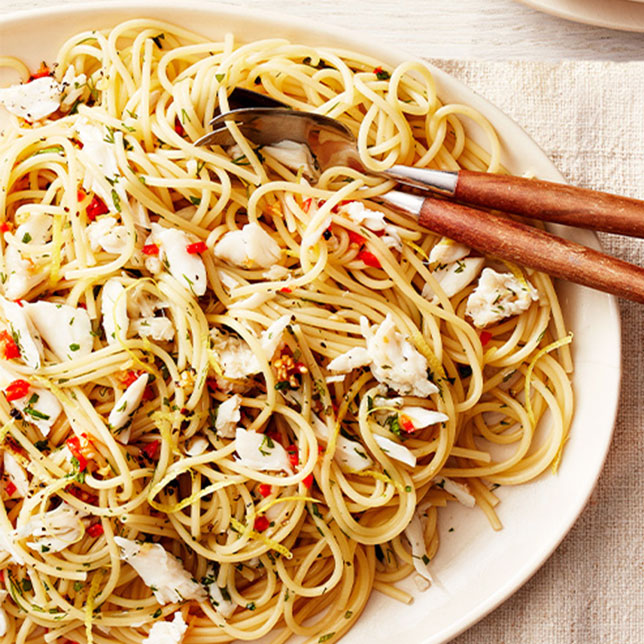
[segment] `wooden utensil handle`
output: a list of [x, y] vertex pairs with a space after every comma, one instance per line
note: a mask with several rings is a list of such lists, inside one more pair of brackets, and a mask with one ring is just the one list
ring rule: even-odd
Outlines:
[[454, 195], [457, 200], [476, 205], [514, 213], [537, 219], [597, 230], [644, 238], [644, 201], [541, 180], [461, 170], [459, 174]]
[[567, 280], [644, 304], [644, 269], [621, 260], [516, 221], [500, 216], [444, 200], [429, 198], [423, 201], [418, 222], [433, 231], [465, 244], [483, 253], [492, 254]]

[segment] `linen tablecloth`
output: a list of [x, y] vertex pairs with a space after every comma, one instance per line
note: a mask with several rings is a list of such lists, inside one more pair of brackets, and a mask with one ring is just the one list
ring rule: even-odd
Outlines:
[[[543, 568], [516, 594], [469, 631], [452, 641], [458, 644], [642, 644], [644, 636], [644, 306], [624, 301], [620, 303], [623, 328], [623, 373], [620, 405], [614, 440], [603, 472], [589, 503], [573, 529]], [[542, 147], [570, 183], [644, 199], [644, 63], [574, 62], [552, 63], [433, 60], [435, 64], [464, 82], [515, 118]], [[605, 234], [599, 235], [606, 251], [625, 260], [644, 266], [644, 241]]]

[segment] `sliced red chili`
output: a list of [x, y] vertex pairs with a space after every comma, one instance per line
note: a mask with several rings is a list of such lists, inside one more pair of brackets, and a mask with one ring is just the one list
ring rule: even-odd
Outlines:
[[312, 202], [312, 198], [307, 198], [302, 204], [302, 208], [305, 213], [308, 213], [310, 209]]
[[16, 485], [11, 481], [7, 480], [4, 485], [4, 489], [6, 493], [9, 497], [13, 496], [17, 489]]
[[259, 494], [263, 497], [265, 498], [271, 495], [272, 489], [271, 485], [267, 484], [260, 484], [258, 488]]
[[2, 346], [3, 357], [6, 359], [12, 359], [20, 357], [20, 350], [13, 338], [8, 331], [4, 330], [5, 331], [0, 332], [0, 343]]
[[285, 449], [288, 453], [289, 463], [294, 467], [299, 464], [299, 460], [298, 449], [296, 445], [290, 445]]
[[101, 198], [96, 195], [95, 194], [90, 203], [86, 208], [86, 212], [89, 220], [94, 221], [99, 215], [107, 214], [109, 210]]
[[2, 233], [9, 232], [11, 229], [10, 223], [5, 221], [1, 223], [0, 224], [0, 232]]
[[84, 452], [87, 448], [86, 446], [81, 444], [81, 439], [77, 436], [72, 436], [66, 440], [66, 444], [71, 454], [77, 459], [80, 473], [86, 469], [87, 465], [87, 460], [85, 456]]
[[415, 431], [415, 427], [412, 421], [407, 415], [401, 414], [399, 417], [399, 421], [400, 425], [404, 431], [410, 433]]
[[87, 534], [91, 537], [96, 538], [104, 533], [104, 529], [101, 523], [96, 523], [89, 526], [86, 530]]
[[79, 188], [77, 191], [77, 201], [80, 202], [84, 201], [86, 199], [87, 195], [83, 190]]
[[376, 268], [381, 268], [380, 262], [376, 256], [371, 252], [365, 249], [363, 249], [358, 253], [357, 258], [364, 262], [368, 266]]
[[10, 402], [21, 398], [26, 396], [29, 392], [30, 388], [30, 383], [22, 379], [17, 379], [10, 383], [5, 390], [6, 399]]
[[353, 231], [349, 230], [348, 232], [349, 240], [350, 238], [350, 243], [355, 244], [359, 246], [363, 246], [367, 239], [363, 236]]
[[263, 532], [269, 527], [270, 523], [266, 516], [262, 515], [255, 518], [254, 524], [254, 529], [258, 532]]
[[188, 245], [186, 248], [188, 254], [201, 254], [207, 250], [207, 246], [204, 241], [200, 241]]
[[29, 82], [36, 79], [44, 77], [51, 76], [52, 72], [44, 61], [41, 64], [39, 69], [30, 76]]
[[151, 243], [152, 244], [147, 244], [143, 246], [142, 250], [143, 254], [150, 256], [156, 256], [159, 254], [160, 250], [157, 244]]
[[312, 486], [314, 478], [313, 479], [313, 474], [309, 474], [304, 478], [302, 482], [304, 486], [309, 490]]
[[140, 375], [137, 371], [129, 370], [131, 371], [126, 372], [124, 376], [120, 379], [123, 385], [127, 388], [137, 380]]
[[292, 293], [292, 289], [289, 287], [283, 287], [279, 289], [280, 292], [290, 294], [288, 293]]
[[480, 334], [480, 340], [483, 347], [485, 347], [493, 337], [491, 333], [488, 331], [483, 330]]
[[156, 458], [160, 445], [160, 441], [157, 439], [145, 445], [141, 450], [149, 460], [153, 460]]
[[177, 116], [175, 119], [174, 129], [177, 134], [182, 137], [185, 136], [185, 129]]

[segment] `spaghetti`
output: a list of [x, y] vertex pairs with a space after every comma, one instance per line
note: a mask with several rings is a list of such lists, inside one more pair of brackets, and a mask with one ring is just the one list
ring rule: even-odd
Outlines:
[[[425, 231], [410, 219], [370, 201], [392, 185], [343, 166], [315, 177], [313, 162], [297, 144], [257, 148], [229, 124], [237, 144], [230, 149], [194, 147], [216, 109], [227, 110], [230, 90], [237, 85], [261, 91], [292, 106], [338, 118], [355, 132], [364, 166], [375, 171], [396, 163], [443, 168], [501, 171], [499, 142], [490, 124], [466, 105], [441, 105], [429, 70], [417, 61], [391, 68], [359, 54], [270, 40], [241, 44], [230, 34], [220, 43], [153, 20], [132, 20], [107, 31], [79, 33], [62, 45], [55, 66], [32, 76], [19, 60], [0, 59], [19, 73], [23, 84], [0, 90], [0, 100], [12, 115], [0, 141], [2, 223], [0, 413], [3, 465], [0, 541], [3, 642], [157, 642], [221, 642], [272, 635], [274, 643], [298, 634], [312, 642], [335, 642], [352, 627], [374, 589], [407, 603], [412, 597], [395, 583], [412, 574], [422, 589], [431, 583], [431, 561], [439, 548], [438, 510], [452, 500], [480, 508], [497, 530], [495, 486], [525, 483], [558, 463], [572, 417], [569, 340], [549, 277], [500, 262]], [[488, 138], [489, 153], [469, 137], [461, 118], [474, 119]]]

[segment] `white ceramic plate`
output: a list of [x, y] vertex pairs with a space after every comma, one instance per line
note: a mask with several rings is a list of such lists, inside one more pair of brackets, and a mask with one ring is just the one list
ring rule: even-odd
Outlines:
[[565, 19], [597, 26], [627, 31], [644, 32], [644, 0], [518, 0], [533, 8]]
[[[449, 640], [473, 624], [517, 590], [540, 567], [564, 537], [584, 507], [598, 477], [610, 443], [616, 410], [620, 373], [620, 327], [616, 304], [612, 297], [565, 283], [558, 288], [569, 326], [574, 332], [576, 416], [558, 475], [546, 475], [526, 486], [498, 490], [502, 500], [499, 511], [505, 529], [494, 534], [480, 511], [469, 511], [454, 503], [440, 515], [441, 546], [432, 566], [439, 583], [423, 594], [415, 590], [410, 582], [405, 585], [417, 596], [412, 606], [403, 606], [375, 592], [363, 616], [344, 640], [347, 644], [389, 644], [393, 641], [404, 641], [410, 644], [435, 644]], [[42, 10], [6, 16], [0, 19], [0, 55], [18, 55], [35, 68], [42, 59], [51, 60], [58, 47], [70, 34], [86, 29], [108, 27], [124, 19], [148, 16], [173, 22], [218, 39], [227, 31], [234, 31], [244, 40], [281, 36], [310, 44], [350, 48], [377, 57], [393, 65], [410, 57], [400, 52], [344, 32], [292, 18], [227, 7], [200, 6], [183, 1], [179, 12], [175, 2], [144, 3], [136, 0], [127, 4], [88, 4], [84, 6]], [[434, 70], [442, 99], [469, 104], [487, 116], [499, 133], [504, 145], [504, 164], [516, 174], [531, 172], [543, 178], [559, 181], [562, 177], [540, 149], [519, 126], [479, 96], [439, 70]], [[565, 235], [584, 244], [597, 247], [596, 237], [589, 232], [570, 229]], [[560, 235], [564, 228], [553, 228]]]

